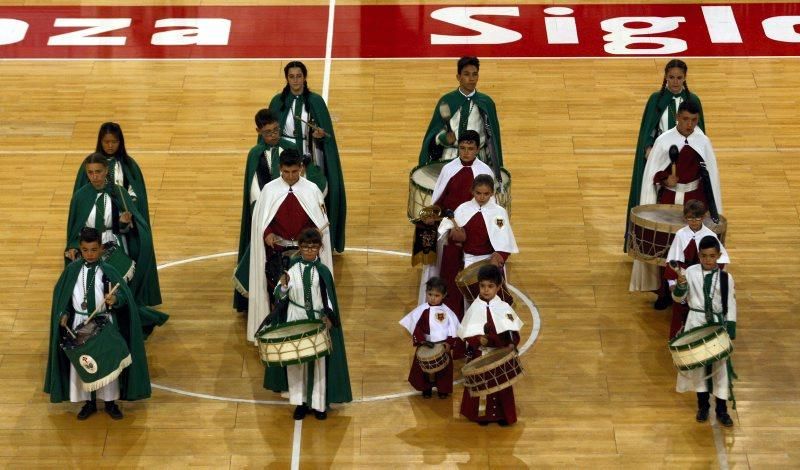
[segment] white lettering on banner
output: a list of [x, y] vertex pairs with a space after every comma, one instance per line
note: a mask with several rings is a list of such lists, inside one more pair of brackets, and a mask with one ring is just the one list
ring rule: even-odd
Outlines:
[[10, 45], [22, 41], [24, 38], [30, 25], [26, 22], [14, 19], [0, 18], [0, 45]]
[[231, 20], [220, 18], [168, 18], [157, 20], [155, 24], [155, 28], [180, 27], [188, 27], [188, 29], [176, 29], [154, 33], [150, 44], [162, 46], [171, 46], [188, 45], [221, 46], [228, 45], [231, 26]]
[[794, 43], [800, 43], [800, 34], [797, 30], [797, 26], [800, 25], [800, 16], [778, 16], [765, 19], [762, 24], [765, 35], [770, 39], [781, 42]]
[[107, 36], [99, 37], [94, 35], [101, 34], [126, 28], [131, 25], [131, 18], [56, 18], [54, 22], [54, 27], [82, 27], [87, 28], [50, 37], [48, 41], [48, 45], [53, 46], [121, 46], [125, 45], [127, 37], [123, 36]]
[[522, 33], [471, 18], [476, 15], [485, 16], [519, 16], [519, 7], [447, 7], [436, 10], [431, 13], [431, 18], [450, 24], [472, 30], [480, 34], [470, 36], [456, 35], [447, 35], [431, 34], [429, 42], [433, 45], [444, 45], [463, 44], [467, 45], [486, 44], [504, 44], [517, 41], [522, 38]]
[[[574, 17], [545, 17], [545, 25], [548, 42], [550, 44], [579, 44], [576, 22]], [[544, 10], [544, 14], [559, 16], [571, 15], [574, 10], [564, 7], [551, 7]]]
[[[686, 21], [684, 17], [619, 17], [601, 21], [600, 25], [603, 30], [609, 33], [602, 38], [607, 42], [603, 47], [608, 54], [623, 55], [652, 54], [658, 55], [679, 53], [687, 50], [687, 43], [683, 40], [669, 37], [649, 36], [642, 36], [652, 34], [663, 33], [676, 30], [682, 22]], [[625, 25], [629, 23], [645, 23], [650, 25], [642, 28], [630, 28]], [[628, 47], [637, 44], [646, 44], [652, 47], [632, 48]]]
[[716, 43], [743, 43], [742, 38], [731, 6], [701, 6], [702, 11], [711, 42]]

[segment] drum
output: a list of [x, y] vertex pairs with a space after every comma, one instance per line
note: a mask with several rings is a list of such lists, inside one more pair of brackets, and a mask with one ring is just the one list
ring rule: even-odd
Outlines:
[[265, 328], [256, 334], [259, 344], [259, 350], [262, 362], [269, 367], [282, 367], [310, 362], [322, 357], [329, 355], [332, 346], [329, 333], [322, 321], [318, 320], [302, 320]]
[[[462, 270], [456, 276], [455, 281], [457, 288], [469, 305], [477, 298], [479, 293], [478, 280], [478, 271], [484, 266], [491, 264], [490, 258], [473, 263]], [[513, 305], [513, 298], [507, 290], [504, 278], [498, 294], [501, 299]]]
[[450, 361], [450, 356], [446, 351], [444, 343], [434, 343], [432, 347], [424, 344], [420, 345], [416, 351], [416, 359], [420, 367], [424, 372], [433, 374], [446, 368]]
[[[431, 199], [435, 185], [442, 168], [447, 162], [436, 162], [425, 165], [416, 166], [410, 173], [407, 217], [411, 220], [417, 219], [421, 210], [433, 204]], [[505, 168], [501, 168], [502, 184], [503, 191], [496, 191], [496, 197], [497, 203], [503, 207], [510, 213], [511, 197], [511, 175]]]
[[681, 371], [686, 371], [705, 366], [726, 358], [733, 353], [733, 345], [724, 325], [717, 323], [710, 323], [684, 332], [669, 342], [669, 349], [671, 353], [674, 365]]
[[523, 371], [518, 359], [516, 350], [512, 348], [499, 348], [491, 351], [465, 364], [462, 370], [465, 385], [471, 397], [484, 397], [490, 394], [498, 392], [513, 385], [522, 375]]
[[110, 243], [104, 248], [103, 261], [113, 267], [123, 278], [127, 283], [134, 277], [136, 263], [124, 252], [123, 248], [115, 243]]
[[[683, 206], [667, 204], [650, 204], [635, 207], [631, 209], [627, 241], [628, 245], [627, 251], [630, 256], [643, 262], [664, 266], [668, 253], [676, 232], [686, 225], [683, 215]], [[715, 224], [710, 218], [706, 218], [703, 223], [716, 234], [723, 244], [727, 228], [727, 220], [721, 214], [719, 224]]]
[[[248, 245], [240, 261], [234, 270], [232, 277], [233, 286], [240, 294], [246, 298], [249, 296], [249, 278], [250, 256], [250, 246]], [[291, 258], [298, 253], [298, 249], [288, 249], [280, 253], [280, 258], [272, 258], [268, 259], [265, 265], [265, 271], [269, 282], [273, 288], [277, 281], [290, 262]], [[276, 266], [279, 271], [274, 279], [271, 277], [276, 275]]]
[[132, 363], [132, 359], [127, 344], [115, 325], [104, 315], [99, 315], [81, 324], [74, 330], [76, 339], [68, 335], [63, 337], [60, 346], [80, 377], [84, 391], [92, 392], [110, 383], [118, 377], [122, 371]]

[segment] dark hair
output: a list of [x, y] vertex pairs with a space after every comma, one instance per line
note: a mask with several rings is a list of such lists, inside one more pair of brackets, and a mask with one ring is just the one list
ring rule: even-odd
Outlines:
[[[99, 128], [95, 152], [107, 156], [112, 156], [124, 159], [129, 158], [125, 145], [124, 136], [121, 128], [118, 123], [110, 122], [104, 122]], [[119, 140], [119, 146], [116, 155], [106, 155], [101, 142], [103, 137], [107, 134], [111, 134]]]
[[107, 158], [104, 154], [99, 152], [94, 153], [90, 154], [86, 157], [82, 163], [84, 167], [89, 164], [96, 164], [94, 163], [101, 164], [107, 168], [108, 166], [108, 162]]
[[684, 205], [683, 211], [683, 215], [687, 217], [700, 217], [704, 216], [707, 210], [706, 204], [699, 200], [693, 199], [689, 199]]
[[437, 291], [443, 295], [447, 295], [447, 287], [443, 279], [437, 276], [433, 276], [426, 283], [426, 292], [431, 291]]
[[91, 243], [96, 242], [100, 243], [102, 239], [100, 232], [96, 228], [90, 227], [85, 227], [80, 230], [79, 235], [79, 243]]
[[[671, 59], [666, 65], [664, 69], [664, 76], [658, 98], [657, 103], [666, 92], [667, 78], [668, 71], [673, 68], [678, 68], [682, 70], [684, 74], [684, 81], [683, 85], [685, 92], [686, 90], [687, 98], [690, 94], [688, 83], [685, 77], [688, 72], [688, 66], [684, 61], [677, 59]], [[657, 106], [656, 109], [656, 114], [660, 117], [663, 112], [663, 109]], [[660, 129], [660, 119], [658, 126]]]
[[316, 228], [307, 228], [302, 231], [298, 237], [298, 245], [309, 244], [315, 244], [322, 245], [322, 235], [320, 231]]
[[699, 252], [705, 249], [714, 248], [717, 252], [721, 252], [721, 246], [719, 240], [714, 236], [709, 235], [702, 238], [699, 244], [698, 248]]
[[500, 270], [497, 266], [492, 264], [481, 267], [479, 270], [477, 278], [478, 278], [478, 282], [485, 281], [490, 281], [499, 286], [502, 284], [502, 274]]
[[473, 181], [471, 186], [471, 190], [474, 191], [477, 187], [482, 186], [487, 186], [494, 192], [495, 187], [494, 183], [494, 179], [489, 175], [483, 174], [479, 174], [481, 175], [476, 176]]
[[302, 165], [304, 160], [297, 150], [290, 148], [285, 150], [280, 154], [279, 159], [279, 166], [289, 166]]
[[480, 145], [480, 137], [477, 131], [469, 129], [465, 131], [459, 135], [458, 139], [458, 143], [467, 142], [473, 142], [478, 148]]
[[277, 122], [277, 119], [272, 113], [269, 109], [265, 108], [258, 111], [255, 116], [255, 122], [257, 129], [262, 129], [265, 125], [270, 124]]
[[680, 114], [680, 113], [685, 111], [691, 114], [700, 114], [700, 106], [695, 100], [691, 99], [686, 100], [681, 102], [679, 106], [676, 114]]
[[457, 63], [457, 73], [461, 75], [463, 68], [470, 65], [475, 66], [479, 71], [480, 67], [480, 62], [478, 58], [474, 56], [464, 56], [459, 59]]
[[[301, 61], [289, 61], [284, 68], [284, 77], [288, 80], [288, 73], [291, 68], [298, 68], [302, 71], [304, 78], [304, 86], [302, 94], [303, 97], [305, 110], [310, 114], [310, 107], [309, 102], [310, 90], [307, 84], [307, 79], [308, 75], [307, 68]], [[281, 93], [281, 105], [280, 110], [282, 111], [286, 110], [286, 99], [291, 92], [288, 82], [287, 83]]]

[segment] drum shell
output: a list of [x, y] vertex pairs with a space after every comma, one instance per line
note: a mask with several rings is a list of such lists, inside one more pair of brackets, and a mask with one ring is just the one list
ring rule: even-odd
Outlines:
[[[126, 342], [117, 328], [112, 322], [98, 323], [94, 333], [81, 335], [81, 327], [76, 329], [77, 336], [85, 338], [81, 343], [65, 344], [69, 341], [62, 342], [61, 347], [78, 374], [82, 383], [82, 390], [89, 392], [96, 391], [117, 378], [124, 368], [128, 367], [132, 362], [132, 358]], [[83, 362], [89, 364], [97, 370], [92, 371], [81, 363]], [[90, 321], [96, 321], [96, 317]]]
[[[479, 296], [478, 277], [478, 273], [481, 267], [491, 264], [491, 259], [486, 259], [474, 263], [466, 267], [457, 273], [455, 280], [456, 286], [469, 305]], [[513, 298], [508, 291], [504, 275], [498, 294], [501, 299], [513, 305]]]
[[522, 376], [523, 372], [516, 350], [509, 348], [502, 348], [490, 351], [464, 365], [462, 372], [464, 379], [464, 385], [471, 397], [481, 397], [501, 391], [511, 386]]
[[429, 347], [423, 344], [416, 349], [415, 359], [424, 373], [435, 373], [445, 369], [450, 362], [450, 356], [442, 343], [436, 343], [433, 347]]
[[675, 366], [678, 370], [687, 371], [706, 366], [729, 357], [733, 352], [733, 344], [724, 325], [717, 323], [712, 323], [688, 330], [670, 341], [668, 346]]
[[[266, 328], [256, 334], [259, 344], [259, 351], [262, 362], [268, 367], [282, 367], [310, 362], [330, 354], [332, 347], [330, 335], [321, 320], [300, 320]], [[281, 329], [291, 334], [281, 334]]]

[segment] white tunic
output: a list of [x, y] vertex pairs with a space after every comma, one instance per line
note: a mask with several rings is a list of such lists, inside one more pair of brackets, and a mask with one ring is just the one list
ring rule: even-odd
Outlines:
[[[476, 131], [480, 136], [479, 149], [484, 149], [486, 142], [486, 136], [484, 122], [483, 118], [477, 105], [470, 98], [469, 103], [469, 116], [467, 122], [467, 129]], [[456, 137], [456, 142], [453, 147], [445, 147], [443, 152], [442, 159], [447, 160], [458, 158], [458, 154], [457, 143], [459, 135], [459, 125], [461, 118], [461, 108], [456, 109], [451, 109], [451, 114], [450, 125]], [[446, 130], [442, 130], [436, 137], [437, 144], [444, 139], [443, 135], [446, 134]], [[475, 91], [469, 94], [465, 94], [459, 89], [460, 93], [468, 98], [474, 97]]]

